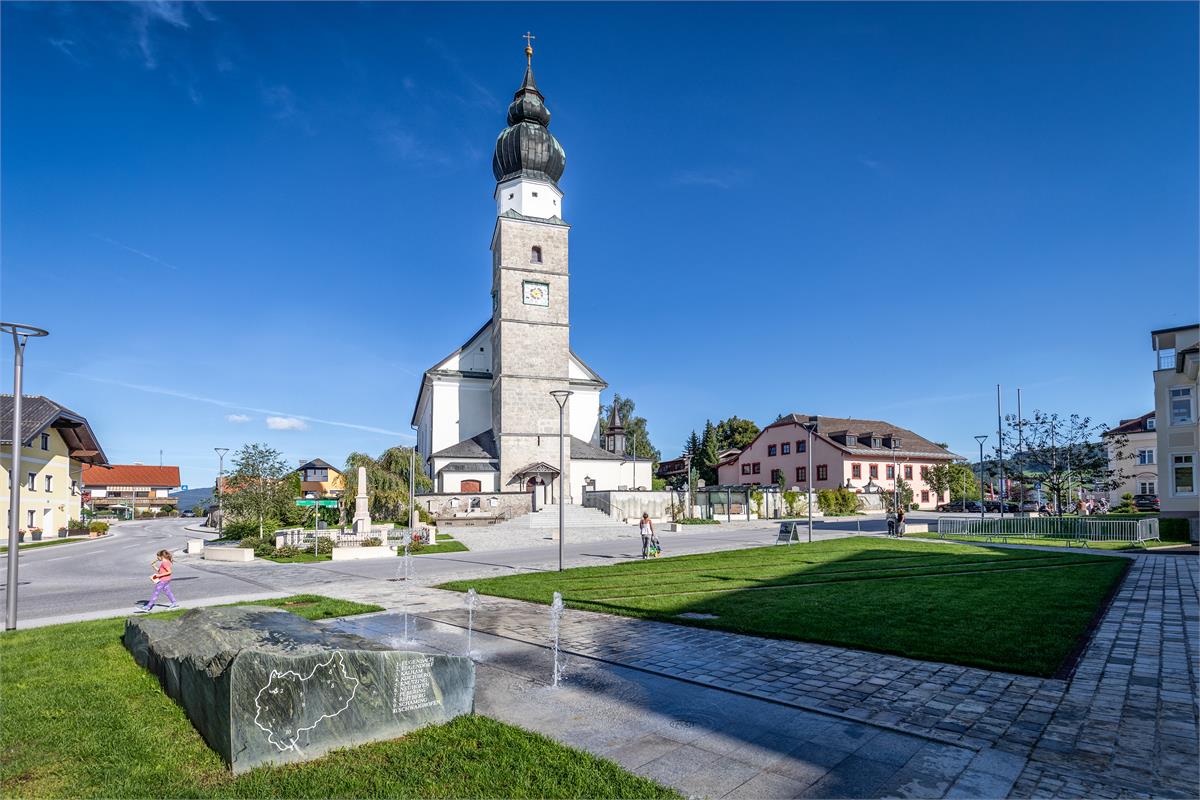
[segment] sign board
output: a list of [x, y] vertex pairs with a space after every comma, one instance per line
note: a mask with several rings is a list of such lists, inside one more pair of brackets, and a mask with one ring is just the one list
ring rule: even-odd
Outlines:
[[309, 499], [295, 499], [295, 504], [300, 507], [309, 507], [318, 506], [328, 508], [337, 507], [337, 501], [333, 499], [323, 499], [319, 500]]
[[776, 544], [785, 543], [798, 542], [799, 538], [796, 527], [797, 523], [794, 521], [785, 521], [780, 523]]

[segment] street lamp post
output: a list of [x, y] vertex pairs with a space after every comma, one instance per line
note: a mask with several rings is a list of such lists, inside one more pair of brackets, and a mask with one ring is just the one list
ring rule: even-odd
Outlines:
[[815, 422], [810, 422], [802, 424], [808, 435], [806, 447], [807, 455], [806, 485], [807, 493], [807, 517], [808, 543], [812, 543], [813, 524], [812, 509], [813, 500], [812, 483], [813, 476], [812, 471], [812, 456], [813, 432], [816, 426]]
[[[901, 440], [893, 436], [890, 442], [893, 455], [893, 510], [897, 515], [897, 519], [899, 520], [900, 499], [898, 489], [900, 478], [898, 467], [897, 451], [901, 444]], [[899, 531], [899, 526], [897, 523], [897, 531]]]
[[980, 506], [981, 520], [985, 515], [984, 495], [983, 472], [983, 443], [987, 440], [987, 435], [976, 435], [975, 438], [979, 445], [980, 452], [979, 469], [980, 491]]
[[218, 526], [219, 534], [218, 538], [223, 538], [223, 459], [229, 448], [218, 447], [213, 450], [218, 454], [219, 460], [219, 471], [216, 485], [218, 500]]
[[14, 381], [10, 476], [10, 501], [6, 601], [6, 630], [15, 630], [17, 623], [17, 608], [20, 507], [20, 480], [22, 436], [21, 430], [23, 357], [25, 345], [30, 337], [38, 338], [49, 334], [45, 330], [17, 323], [0, 322], [0, 332], [12, 333], [14, 348]]
[[559, 466], [559, 526], [558, 531], [559, 571], [563, 571], [563, 543], [565, 528], [565, 501], [566, 497], [565, 488], [566, 475], [565, 470], [565, 437], [564, 430], [565, 404], [573, 392], [568, 390], [556, 390], [549, 392], [558, 405], [560, 426], [559, 437], [560, 441]]

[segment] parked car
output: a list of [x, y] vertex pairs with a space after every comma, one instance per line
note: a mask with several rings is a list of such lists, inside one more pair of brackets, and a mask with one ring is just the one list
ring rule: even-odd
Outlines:
[[1159, 512], [1160, 508], [1160, 502], [1157, 495], [1147, 494], [1136, 494], [1133, 499], [1134, 507], [1139, 511]]
[[[989, 513], [999, 513], [1001, 509], [1000, 501], [994, 500], [985, 500], [984, 505], [985, 511]], [[1015, 513], [1019, 507], [1014, 502], [1004, 501], [1004, 513]]]
[[964, 512], [968, 510], [967, 505], [968, 501], [959, 500], [947, 503], [943, 503], [937, 506], [936, 510], [940, 512]]
[[1023, 501], [1020, 506], [1020, 511], [1035, 513], [1039, 512], [1041, 507], [1039, 505], [1036, 501]]
[[195, 516], [191, 510], [185, 510], [180, 516], [187, 518], [191, 518]]

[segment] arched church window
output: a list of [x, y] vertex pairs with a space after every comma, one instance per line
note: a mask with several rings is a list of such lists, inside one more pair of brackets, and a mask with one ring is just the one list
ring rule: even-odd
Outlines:
[[540, 246], [532, 246], [531, 253], [530, 263], [540, 264], [543, 261], [542, 256], [542, 250]]

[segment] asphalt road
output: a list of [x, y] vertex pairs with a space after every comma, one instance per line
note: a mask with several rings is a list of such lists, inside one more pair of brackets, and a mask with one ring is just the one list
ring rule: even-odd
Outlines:
[[[183, 529], [195, 520], [174, 519], [121, 524], [105, 539], [27, 550], [20, 555], [18, 623], [123, 614], [148, 599], [153, 586], [149, 579], [155, 552], [164, 548], [181, 553], [188, 538], [199, 536]], [[284, 565], [261, 561], [246, 565], [210, 562], [186, 556], [177, 559], [172, 587], [183, 607], [214, 601], [234, 602], [313, 588], [313, 584], [334, 584], [344, 581], [386, 581], [396, 576], [398, 562], [390, 559]], [[510, 550], [429, 555], [416, 558], [416, 577], [423, 585], [450, 579], [557, 568], [558, 545], [541, 539], [529, 547]], [[685, 533], [660, 533], [666, 556], [767, 545], [775, 542], [778, 524], [767, 521], [756, 527], [693, 526]], [[564, 548], [564, 566], [606, 565], [640, 556], [640, 540], [632, 526], [628, 538], [571, 544], [569, 533]], [[820, 539], [855, 532], [882, 533], [887, 525], [881, 518], [861, 518], [814, 521], [814, 534]], [[925, 515], [911, 517], [913, 522], [925, 519]]]

